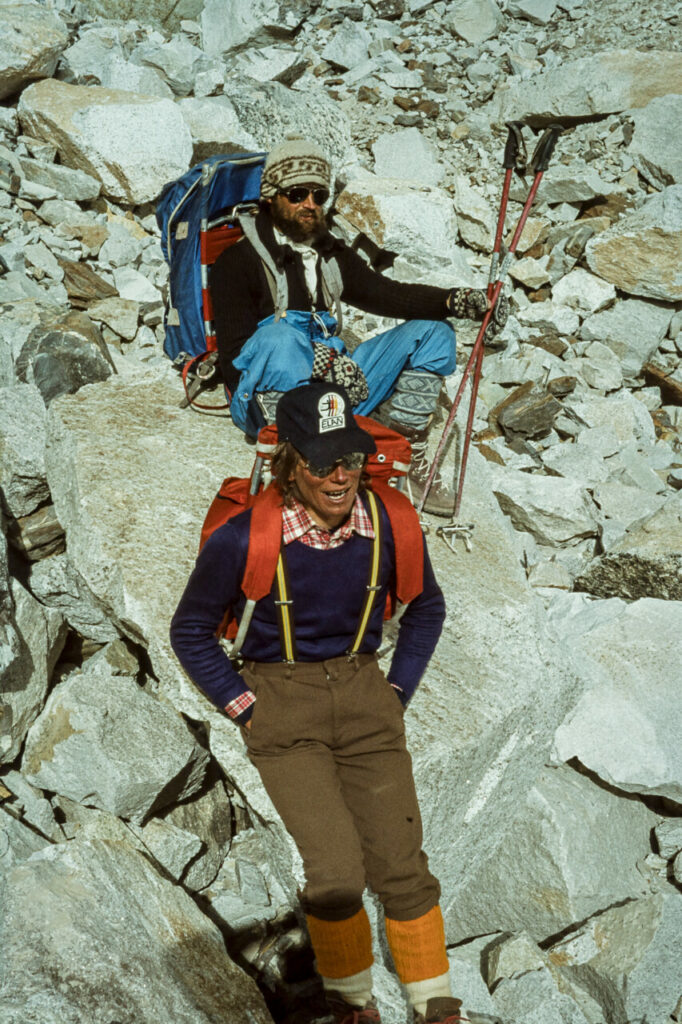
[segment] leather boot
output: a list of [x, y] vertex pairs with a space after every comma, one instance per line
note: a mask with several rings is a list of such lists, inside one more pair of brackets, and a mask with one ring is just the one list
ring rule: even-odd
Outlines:
[[381, 1024], [381, 1019], [373, 999], [363, 1007], [352, 1006], [341, 997], [331, 992], [326, 995], [334, 1024]]
[[503, 1024], [500, 1018], [486, 1014], [479, 1014], [468, 1010], [464, 1016], [461, 1000], [448, 997], [431, 998], [427, 1003], [426, 1014], [421, 1014], [414, 1010], [414, 1024]]
[[[410, 440], [412, 449], [412, 457], [407, 478], [409, 495], [415, 507], [419, 504], [429, 475], [431, 464], [428, 454], [428, 429], [420, 431], [411, 431], [398, 423], [390, 422], [391, 428], [400, 432]], [[454, 515], [455, 493], [445, 480], [439, 467], [432, 481], [424, 508], [425, 511], [434, 515], [450, 518]]]

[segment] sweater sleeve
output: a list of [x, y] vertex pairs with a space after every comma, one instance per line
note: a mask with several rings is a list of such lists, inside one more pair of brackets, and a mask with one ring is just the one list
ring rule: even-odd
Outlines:
[[449, 290], [428, 285], [401, 282], [390, 279], [368, 266], [359, 254], [346, 245], [334, 253], [338, 260], [343, 282], [342, 298], [344, 302], [375, 315], [391, 317], [408, 320], [415, 319], [443, 320], [452, 315], [447, 306]]
[[233, 523], [227, 523], [210, 537], [200, 554], [172, 620], [170, 631], [171, 645], [183, 668], [192, 680], [216, 706], [227, 711], [235, 721], [243, 725], [251, 716], [251, 692], [218, 641], [216, 632], [227, 610], [235, 607], [240, 595], [240, 583], [245, 565], [246, 551], [241, 541], [240, 532]]
[[415, 692], [439, 639], [445, 617], [445, 601], [434, 575], [424, 537], [424, 586], [422, 592], [407, 606], [400, 620], [398, 637], [390, 669], [387, 675], [388, 680], [397, 688], [400, 699], [406, 705]]

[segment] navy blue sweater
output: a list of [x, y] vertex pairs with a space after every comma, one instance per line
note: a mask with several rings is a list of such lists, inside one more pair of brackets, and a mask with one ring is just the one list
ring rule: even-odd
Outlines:
[[[246, 510], [215, 531], [202, 550], [171, 623], [171, 644], [180, 662], [194, 683], [221, 709], [248, 689], [214, 634], [228, 607], [240, 618], [246, 601], [240, 586], [246, 563], [251, 512]], [[293, 607], [297, 661], [315, 662], [343, 655], [352, 644], [364, 600], [372, 541], [356, 534], [337, 548], [322, 551], [295, 540], [284, 548]], [[404, 610], [388, 679], [402, 690], [404, 704], [412, 697], [438, 641], [445, 614], [444, 597], [435, 580], [424, 541], [424, 591]], [[241, 653], [246, 660], [273, 662], [282, 660], [273, 584], [273, 592], [258, 602]], [[374, 653], [380, 645], [386, 596], [394, 580], [395, 549], [386, 509], [380, 503], [383, 529], [380, 576], [381, 585], [360, 652]], [[251, 708], [236, 719], [240, 724], [250, 719]]]

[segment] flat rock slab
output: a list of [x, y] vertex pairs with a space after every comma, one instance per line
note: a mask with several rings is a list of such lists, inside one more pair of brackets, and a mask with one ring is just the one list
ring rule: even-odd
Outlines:
[[589, 624], [583, 635], [573, 632], [570, 645], [577, 650], [593, 683], [557, 731], [552, 757], [555, 763], [575, 758], [610, 785], [629, 793], [665, 797], [682, 806], [682, 752], [679, 741], [682, 728], [682, 706], [679, 700], [679, 667], [682, 662], [682, 602], [644, 599], [629, 605], [623, 605], [616, 616], [607, 622]]
[[671, 185], [658, 194], [653, 196], [638, 210], [623, 217], [611, 228], [590, 240], [585, 249], [587, 263], [593, 272], [619, 289], [629, 294], [671, 303], [682, 301], [682, 185]]
[[28, 733], [21, 769], [33, 785], [139, 823], [153, 810], [190, 796], [201, 789], [209, 756], [197, 743], [181, 717], [165, 704], [145, 692], [131, 676], [114, 674], [110, 666], [100, 663], [93, 669], [87, 661], [82, 671], [75, 671], [52, 691], [43, 711]]
[[658, 189], [676, 183], [682, 183], [682, 156], [676, 131], [671, 130], [671, 126], [682, 124], [682, 95], [670, 95], [655, 98], [644, 109], [632, 111], [635, 130], [628, 150], [639, 172]]
[[527, 80], [499, 89], [491, 104], [493, 116], [501, 122], [511, 118], [520, 118], [538, 126], [565, 118], [582, 118], [645, 107], [655, 97], [682, 92], [682, 67], [677, 53], [664, 51], [617, 50], [586, 57], [537, 74]]
[[0, 407], [0, 488], [5, 509], [16, 518], [28, 515], [50, 497], [45, 472], [44, 452], [45, 440], [45, 406], [38, 388], [30, 384], [20, 384], [3, 389]]
[[62, 164], [80, 169], [101, 182], [103, 194], [115, 200], [135, 204], [143, 203], [156, 198], [165, 183], [183, 174], [190, 164], [192, 149], [190, 133], [176, 105], [170, 100], [92, 86], [77, 86], [51, 80], [30, 85], [22, 94], [19, 111], [23, 132], [57, 145]]
[[682, 498], [676, 495], [634, 529], [630, 531], [605, 554], [594, 560], [575, 582], [575, 589], [601, 598], [620, 597], [630, 601], [648, 597], [674, 601], [682, 601]]
[[3, 1008], [3, 1024], [83, 1024], [84, 1020], [133, 1024], [158, 1024], [159, 1019], [196, 1024], [229, 1024], [248, 1019], [255, 1024], [271, 1024], [272, 1019], [256, 986], [228, 957], [220, 933], [183, 890], [159, 875], [143, 855], [120, 842], [74, 840], [67, 844], [52, 846], [6, 875], [0, 919], [0, 944], [4, 952], [0, 966], [0, 998]]
[[15, 3], [0, 4], [0, 100], [17, 92], [23, 85], [31, 80], [50, 77], [54, 72], [61, 53], [68, 43], [68, 30], [64, 21], [55, 13], [45, 8], [42, 4], [29, 2]]

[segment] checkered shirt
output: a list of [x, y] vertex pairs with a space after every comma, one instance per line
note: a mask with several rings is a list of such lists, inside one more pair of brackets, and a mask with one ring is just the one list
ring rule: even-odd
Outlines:
[[[335, 531], [331, 532], [317, 525], [300, 501], [294, 498], [291, 507], [284, 506], [282, 511], [283, 539], [284, 546], [299, 539], [303, 544], [319, 550], [326, 550], [338, 547], [350, 538], [354, 532], [370, 539], [374, 539], [374, 531], [371, 520], [361, 500], [356, 495], [350, 515], [344, 524]], [[250, 707], [255, 702], [255, 696], [252, 691], [248, 690], [226, 705], [225, 711], [232, 718], [236, 718]]]

